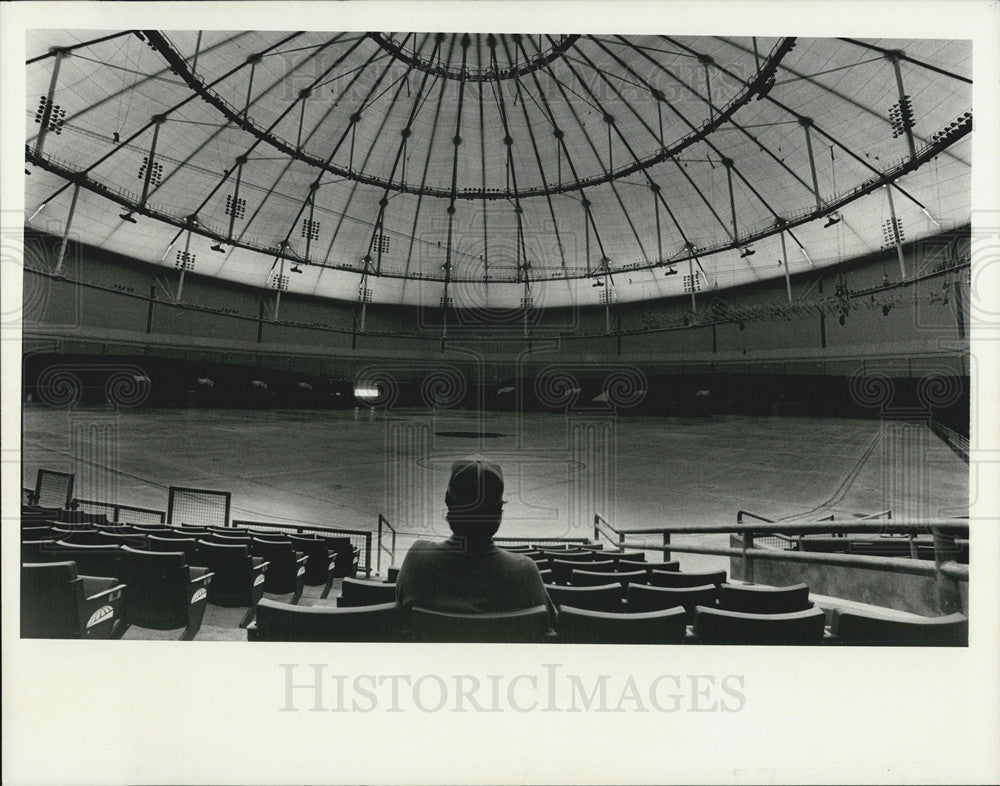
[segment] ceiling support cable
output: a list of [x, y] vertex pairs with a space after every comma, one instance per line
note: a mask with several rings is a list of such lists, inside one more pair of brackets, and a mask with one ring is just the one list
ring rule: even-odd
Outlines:
[[446, 259], [444, 270], [444, 294], [442, 306], [444, 316], [443, 329], [446, 330], [447, 316], [449, 305], [449, 285], [453, 261], [452, 256], [454, 237], [455, 196], [457, 191], [457, 184], [459, 160], [459, 148], [463, 141], [461, 134], [462, 130], [462, 116], [465, 97], [468, 51], [471, 41], [469, 34], [464, 34], [460, 41], [462, 62], [460, 73], [458, 101], [456, 111], [456, 124], [452, 140], [453, 150], [453, 162], [451, 176], [450, 198], [447, 210], [448, 217], [447, 224]]
[[[541, 180], [544, 184], [548, 183], [542, 160], [542, 158], [534, 130], [534, 125], [530, 119], [527, 108], [527, 102], [521, 99], [521, 107], [529, 137]], [[563, 244], [556, 217], [551, 195], [546, 192], [545, 196], [560, 257], [561, 266], [565, 268], [566, 262]], [[523, 46], [518, 35], [516, 42], [519, 48], [523, 51]], [[519, 78], [514, 77], [518, 84], [519, 95], [522, 89]], [[527, 87], [523, 87], [524, 95], [529, 95]], [[528, 60], [527, 52], [524, 52], [525, 60]], [[505, 37], [504, 41], [505, 51], [507, 49]], [[510, 59], [510, 52], [507, 50], [508, 60]]]
[[[422, 75], [419, 87], [408, 114], [406, 124], [400, 133], [400, 141], [393, 162], [390, 178], [394, 176], [397, 169], [402, 168], [405, 176], [405, 162], [408, 140], [412, 134], [412, 124], [423, 105], [422, 97], [431, 72], [425, 70]], [[375, 275], [381, 274], [383, 256], [386, 247], [385, 224], [385, 215], [389, 199], [389, 189], [385, 188], [379, 202], [379, 210], [377, 219], [371, 233], [366, 258], [370, 260], [374, 250], [376, 256]], [[405, 82], [414, 69], [410, 66], [403, 77]], [[400, 98], [401, 88], [394, 97], [393, 103]], [[440, 42], [435, 43], [435, 51]]]
[[782, 262], [786, 287], [787, 299], [790, 306], [793, 302], [790, 278], [790, 274], [788, 260], [786, 243], [784, 229], [779, 234], [781, 244], [782, 256]]
[[[851, 157], [878, 177], [884, 177], [883, 173], [832, 135], [813, 122], [810, 127], [823, 137], [833, 143]], [[766, 92], [762, 97], [770, 103], [778, 107], [795, 119], [801, 121], [803, 116]], [[926, 208], [923, 204], [904, 189], [893, 179], [888, 183], [900, 193], [915, 204], [922, 210], [926, 212]], [[738, 78], [735, 74], [721, 66], [716, 65], [721, 71], [731, 77]], [[915, 168], [921, 163], [913, 158], [910, 163]], [[870, 114], [876, 114], [868, 108], [855, 104]], [[690, 52], [697, 54], [687, 47], [683, 47]]]
[[[563, 99], [569, 108], [592, 152], [605, 174], [611, 171], [604, 166], [593, 139], [587, 132], [582, 120], [566, 93], [567, 86], [552, 72], [551, 67], [547, 67]], [[645, 263], [649, 265], [649, 260], [639, 234], [614, 182], [609, 179], [608, 184], [626, 221], [632, 232]], [[591, 89], [572, 66], [569, 60], [564, 61], [576, 80], [583, 85], [585, 90], [597, 109], [601, 113], [606, 124], [611, 125], [615, 124], [615, 119], [602, 105]], [[590, 209], [590, 200], [583, 196], [589, 219], [593, 225], [596, 239], [601, 251], [602, 261], [608, 258], [607, 253]]]
[[[962, 76], [908, 56], [902, 51], [894, 52], [900, 59], [942, 75], [971, 85], [973, 83], [971, 79]], [[851, 38], [841, 38], [839, 39], [860, 47], [879, 52], [887, 56], [891, 51], [878, 46], [864, 42]]]
[[[522, 212], [517, 177], [517, 173], [513, 157], [513, 148], [514, 140], [511, 132], [506, 105], [503, 94], [503, 85], [499, 77], [500, 72], [496, 55], [496, 37], [490, 33], [487, 38], [487, 45], [489, 49], [491, 63], [497, 75], [494, 95], [499, 112], [505, 136], [503, 142], [506, 148], [506, 163], [508, 174], [512, 187], [511, 192], [514, 203], [514, 210], [518, 223]], [[524, 239], [522, 234], [517, 240], [516, 259], [526, 261], [526, 255], [524, 247]], [[518, 260], [516, 278], [521, 276], [521, 262]]]
[[[156, 118], [164, 118], [184, 107], [198, 97], [199, 93], [195, 92], [169, 108], [141, 127], [111, 150], [98, 158], [78, 173], [85, 176], [120, 150], [126, 147], [157, 123]], [[226, 72], [209, 86], [213, 86], [220, 83], [243, 68], [246, 64], [241, 64]], [[44, 202], [48, 203], [68, 189], [73, 181], [68, 182], [54, 191]], [[295, 33], [270, 46], [269, 49], [279, 46], [286, 41], [300, 34]], [[147, 31], [147, 38], [151, 35], [153, 31]], [[158, 41], [163, 41], [162, 37], [158, 37]], [[36, 153], [39, 158], [42, 157]]]
[[[797, 181], [807, 190], [811, 192], [810, 186], [780, 158], [769, 148], [760, 143], [758, 139], [734, 119], [734, 113], [730, 113], [724, 122], [729, 124], [754, 143], [771, 159]], [[668, 104], [678, 118], [694, 132], [698, 131], [697, 127], [666, 101], [666, 96], [614, 53], [602, 44], [601, 40], [595, 39], [596, 43], [600, 46], [622, 66], [644, 83], [658, 100], [658, 111], [664, 103]], [[635, 48], [637, 52], [649, 61], [696, 98], [702, 98], [697, 91], [639, 48]], [[676, 156], [671, 156], [672, 160], [676, 161]]]
[[51, 57], [60, 57], [81, 48], [87, 48], [104, 42], [110, 40], [135, 34], [133, 30], [126, 30], [86, 41], [67, 46], [50, 49], [47, 53], [29, 59], [25, 61], [25, 65], [31, 65]]
[[823, 204], [818, 183], [818, 178], [816, 165], [812, 143], [810, 129], [812, 122], [811, 118], [803, 117], [798, 120], [804, 130], [814, 193], [817, 210], [822, 210]]
[[53, 273], [55, 277], [60, 277], [64, 275], [64, 261], [77, 203], [80, 186], [77, 182], [74, 186], [70, 205], [61, 240], [58, 248], [55, 268]]
[[[371, 96], [378, 88], [391, 69], [391, 63], [387, 68], [383, 69], [378, 77], [370, 87], [357, 108], [349, 117], [349, 125], [345, 129], [327, 157], [327, 164], [335, 157], [346, 140], [354, 131], [362, 116], [362, 112]], [[314, 198], [315, 191], [318, 187], [325, 167], [323, 167], [310, 187], [309, 194], [302, 200], [285, 236], [279, 245], [279, 249], [287, 247], [295, 228], [298, 224], [306, 207]], [[348, 92], [363, 72], [358, 71], [343, 90], [342, 95]], [[305, 228], [307, 237], [313, 233], [313, 225], [309, 224]], [[302, 94], [312, 88], [309, 87], [299, 93], [300, 100], [306, 100]], [[309, 263], [308, 258], [304, 262]]]
[[[441, 77], [435, 77], [439, 80], [440, 88], [438, 99], [435, 103], [435, 108], [421, 179], [421, 184], [425, 184], [430, 170], [430, 165], [434, 144], [438, 129], [441, 110], [444, 103], [443, 99], [448, 85], [448, 79]], [[405, 268], [405, 276], [409, 276], [409, 272], [414, 248], [417, 241], [417, 228], [421, 209], [423, 205], [424, 194], [422, 189], [418, 189], [416, 193], [418, 195], [414, 212], [406, 263]], [[451, 46], [455, 45], [453, 38]]]

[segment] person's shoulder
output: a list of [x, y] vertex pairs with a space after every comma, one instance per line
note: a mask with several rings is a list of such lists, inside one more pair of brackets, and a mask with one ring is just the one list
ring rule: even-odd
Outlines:
[[538, 569], [535, 561], [526, 555], [515, 553], [499, 548], [498, 551], [501, 555], [501, 559], [508, 564], [526, 572], [537, 572]]

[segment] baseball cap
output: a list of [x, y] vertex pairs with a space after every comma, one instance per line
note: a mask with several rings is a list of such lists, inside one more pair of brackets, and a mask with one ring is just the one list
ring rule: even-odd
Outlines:
[[499, 508], [502, 502], [504, 487], [503, 473], [499, 465], [479, 455], [473, 455], [458, 460], [453, 463], [445, 500], [450, 512], [468, 512], [473, 513], [483, 508]]

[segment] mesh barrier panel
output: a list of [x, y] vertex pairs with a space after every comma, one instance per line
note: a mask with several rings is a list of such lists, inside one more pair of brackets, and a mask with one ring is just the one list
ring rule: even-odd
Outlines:
[[262, 532], [277, 532], [294, 534], [315, 535], [330, 537], [345, 537], [349, 538], [351, 545], [359, 554], [359, 570], [371, 574], [371, 547], [372, 533], [367, 531], [321, 527], [315, 526], [286, 524], [241, 520], [232, 520], [232, 526]]
[[231, 496], [229, 492], [177, 487], [169, 487], [168, 522], [172, 524], [185, 524], [191, 526], [228, 526]]
[[74, 478], [72, 474], [40, 469], [37, 476], [35, 504], [42, 507], [67, 508], [71, 505]]
[[142, 508], [125, 505], [117, 505], [117, 522], [135, 525], [157, 525], [165, 523], [166, 519], [166, 512], [159, 510]]

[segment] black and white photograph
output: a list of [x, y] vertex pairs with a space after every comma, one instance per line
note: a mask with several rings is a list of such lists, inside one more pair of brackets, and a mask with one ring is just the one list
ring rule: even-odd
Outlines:
[[991, 3], [730, 3], [398, 2], [328, 3], [22, 3], [3, 6], [3, 325], [4, 782], [14, 783], [136, 783], [993, 782], [1000, 777], [997, 640], [998, 329], [1000, 206], [997, 196], [999, 8]]

